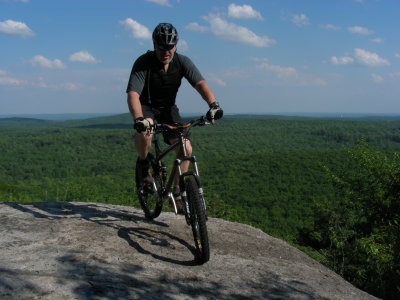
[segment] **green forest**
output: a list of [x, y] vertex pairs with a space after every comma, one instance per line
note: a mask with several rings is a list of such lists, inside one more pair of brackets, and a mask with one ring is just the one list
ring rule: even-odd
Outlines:
[[[400, 118], [314, 118], [259, 115], [231, 115], [219, 120], [216, 125], [192, 128], [191, 137], [194, 153], [197, 157], [207, 203], [209, 216], [252, 225], [271, 235], [283, 239], [330, 268], [358, 287], [376, 296], [386, 299], [400, 299]], [[124, 115], [67, 121], [50, 121], [22, 118], [0, 119], [0, 201], [7, 202], [64, 201], [99, 202], [140, 207], [134, 185], [134, 169], [137, 156], [133, 146], [134, 133], [130, 115]], [[164, 160], [168, 167], [173, 159], [171, 155]], [[169, 209], [166, 201], [165, 210]]]

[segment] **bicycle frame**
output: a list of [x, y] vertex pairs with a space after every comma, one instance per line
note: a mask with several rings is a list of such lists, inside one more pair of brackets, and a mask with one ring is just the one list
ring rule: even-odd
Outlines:
[[[184, 188], [184, 181], [187, 176], [193, 176], [200, 187], [199, 191], [203, 199], [204, 205], [205, 206], [202, 187], [200, 179], [196, 156], [188, 156], [186, 145], [186, 140], [184, 134], [183, 129], [198, 125], [199, 122], [203, 125], [207, 124], [204, 117], [202, 117], [196, 120], [193, 120], [184, 125], [178, 126], [170, 126], [164, 124], [160, 124], [164, 128], [168, 126], [169, 130], [177, 130], [179, 135], [177, 141], [170, 145], [166, 149], [162, 150], [158, 138], [158, 134], [162, 132], [163, 129], [158, 129], [157, 123], [152, 127], [157, 129], [152, 132], [153, 135], [152, 140], [155, 150], [155, 156], [154, 158], [161, 172], [163, 158], [177, 147], [180, 147], [175, 158], [173, 166], [169, 176], [168, 175], [167, 180], [161, 180], [161, 194], [163, 199], [168, 197], [172, 200], [176, 214], [177, 210], [175, 200], [171, 192], [172, 187], [176, 176], [179, 175], [179, 185], [181, 190], [181, 194], [184, 199], [186, 199], [186, 192]], [[192, 167], [190, 172], [190, 165], [186, 172], [182, 172], [181, 164], [188, 160]]]

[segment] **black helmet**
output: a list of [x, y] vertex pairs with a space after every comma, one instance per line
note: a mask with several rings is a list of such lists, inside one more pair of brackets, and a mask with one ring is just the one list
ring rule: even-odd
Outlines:
[[169, 50], [171, 49], [177, 44], [178, 40], [178, 35], [177, 31], [173, 25], [169, 23], [160, 23], [154, 30], [152, 35], [153, 41], [159, 49], [164, 50]]

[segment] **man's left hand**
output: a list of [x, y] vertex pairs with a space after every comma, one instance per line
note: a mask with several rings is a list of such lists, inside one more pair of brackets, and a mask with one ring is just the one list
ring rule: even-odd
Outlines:
[[210, 108], [206, 115], [207, 120], [211, 122], [212, 122], [215, 120], [217, 120], [223, 117], [223, 111], [218, 102], [214, 101], [216, 102], [214, 102], [210, 104]]

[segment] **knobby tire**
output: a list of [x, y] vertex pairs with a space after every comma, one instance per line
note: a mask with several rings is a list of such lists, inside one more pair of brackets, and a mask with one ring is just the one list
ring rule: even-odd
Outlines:
[[157, 166], [151, 161], [152, 157], [148, 157], [151, 163], [152, 178], [153, 177], [156, 188], [155, 190], [149, 191], [148, 189], [144, 189], [138, 182], [139, 175], [138, 172], [138, 167], [135, 172], [136, 180], [137, 192], [140, 204], [145, 215], [146, 219], [152, 219], [157, 218], [160, 214], [162, 210], [163, 204], [163, 199], [161, 193], [161, 180], [159, 172]]
[[190, 219], [196, 250], [196, 258], [200, 265], [201, 264], [206, 263], [210, 257], [210, 251], [209, 247], [208, 234], [206, 224], [206, 214], [205, 207], [203, 203], [203, 199], [200, 193], [199, 188], [197, 182], [193, 176], [189, 176], [185, 182], [187, 195], [190, 208]]

